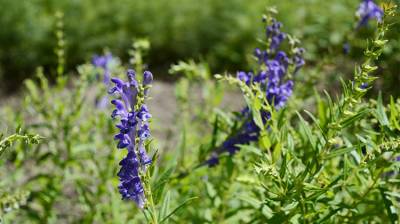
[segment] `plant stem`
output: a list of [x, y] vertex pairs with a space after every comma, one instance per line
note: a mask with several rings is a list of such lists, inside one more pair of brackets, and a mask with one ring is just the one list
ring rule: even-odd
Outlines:
[[147, 195], [148, 200], [148, 204], [150, 208], [151, 219], [151, 223], [153, 224], [157, 224], [159, 223], [158, 220], [156, 208], [154, 201], [153, 196], [151, 189], [150, 182], [150, 177], [149, 172], [146, 172], [146, 179], [149, 181], [146, 181], [145, 188], [146, 186], [146, 191], [145, 191]]

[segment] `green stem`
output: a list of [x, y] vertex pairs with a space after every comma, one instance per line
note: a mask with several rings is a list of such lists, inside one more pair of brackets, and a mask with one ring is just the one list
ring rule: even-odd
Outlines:
[[145, 184], [145, 191], [147, 195], [149, 208], [151, 216], [151, 224], [157, 224], [159, 223], [158, 220], [157, 212], [153, 197], [153, 196], [150, 184], [150, 177], [149, 172], [146, 172], [146, 180], [148, 180]]

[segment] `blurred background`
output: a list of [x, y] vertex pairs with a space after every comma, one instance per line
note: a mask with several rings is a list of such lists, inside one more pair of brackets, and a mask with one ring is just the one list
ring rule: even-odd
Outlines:
[[[362, 55], [362, 48], [365, 43], [361, 37], [369, 35], [374, 29], [355, 30], [355, 12], [361, 0], [337, 0], [333, 1], [319, 0], [226, 0], [222, 1], [208, 0], [82, 0], [26, 0], [22, 1], [0, 0], [0, 79], [2, 95], [16, 92], [24, 79], [31, 77], [38, 66], [43, 66], [47, 74], [55, 73], [57, 61], [55, 54], [56, 41], [56, 11], [63, 12], [67, 72], [75, 73], [75, 69], [78, 64], [90, 61], [94, 53], [101, 54], [106, 50], [126, 61], [129, 57], [128, 52], [135, 38], [148, 38], [152, 46], [147, 58], [147, 63], [158, 79], [167, 80], [171, 79], [167, 72], [170, 65], [178, 61], [191, 58], [208, 62], [212, 72], [235, 71], [239, 69], [248, 69], [250, 56], [257, 43], [257, 37], [262, 37], [264, 31], [261, 22], [261, 16], [266, 6], [276, 6], [279, 10], [278, 19], [283, 22], [285, 31], [292, 33], [301, 40], [306, 50], [307, 66], [313, 66], [322, 60], [333, 61], [327, 69], [334, 72], [326, 78], [337, 80], [338, 73], [351, 74], [355, 63]], [[397, 85], [400, 80], [400, 52], [400, 28], [398, 19], [394, 23], [395, 27], [388, 36], [392, 41], [381, 59], [379, 75], [385, 77], [376, 84], [383, 91], [391, 91], [395, 96], [399, 96], [400, 91]], [[343, 45], [350, 42], [350, 55], [343, 55]]]

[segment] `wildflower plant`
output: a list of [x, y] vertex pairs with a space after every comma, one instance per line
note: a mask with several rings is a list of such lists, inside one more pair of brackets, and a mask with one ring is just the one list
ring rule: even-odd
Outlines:
[[[269, 14], [264, 16], [263, 21], [267, 24], [265, 29], [266, 39], [264, 43], [265, 50], [255, 49], [254, 54], [259, 67], [253, 72], [247, 72], [239, 71], [235, 81], [230, 77], [225, 77], [225, 79], [240, 86], [245, 95], [245, 99], [248, 106], [244, 108], [238, 118], [242, 120], [239, 124], [237, 130], [232, 130], [233, 133], [226, 139], [218, 149], [213, 151], [211, 157], [207, 162], [209, 166], [215, 166], [218, 162], [218, 158], [221, 153], [227, 152], [231, 155], [235, 154], [240, 148], [239, 145], [246, 145], [259, 140], [260, 135], [266, 135], [259, 132], [264, 129], [267, 122], [271, 117], [270, 109], [267, 108], [271, 105], [278, 110], [284, 106], [289, 98], [292, 94], [294, 86], [293, 77], [305, 63], [303, 57], [304, 49], [297, 46], [298, 44], [294, 38], [281, 31], [282, 24], [270, 15], [275, 11], [269, 11]], [[285, 40], [289, 40], [289, 52], [285, 52], [281, 46]]]

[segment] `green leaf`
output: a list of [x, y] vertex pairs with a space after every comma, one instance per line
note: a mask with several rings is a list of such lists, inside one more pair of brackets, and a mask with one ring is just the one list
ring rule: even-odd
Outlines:
[[391, 207], [395, 207], [394, 206], [391, 200], [388, 199], [386, 193], [384, 192], [388, 191], [382, 187], [379, 187], [379, 190], [384, 203], [387, 214], [392, 224], [395, 224], [398, 216], [394, 213], [392, 211]]
[[390, 99], [390, 117], [391, 125], [395, 127], [398, 130], [400, 130], [400, 123], [398, 119], [399, 117], [399, 112], [396, 107], [393, 96], [391, 96]]
[[325, 159], [329, 159], [334, 158], [339, 156], [350, 152], [356, 149], [353, 147], [347, 147], [345, 148], [337, 149], [333, 151], [332, 151], [327, 155], [322, 158]]
[[252, 153], [258, 156], [262, 156], [263, 155], [260, 149], [256, 147], [249, 145], [243, 145], [239, 144], [236, 146], [239, 146], [241, 150], [239, 151], [247, 151]]
[[237, 181], [241, 183], [243, 183], [249, 185], [254, 185], [259, 183], [257, 178], [254, 178], [256, 177], [250, 175], [244, 174], [245, 175], [241, 175], [236, 178]]
[[219, 118], [218, 113], [215, 117], [214, 123], [213, 126], [212, 138], [211, 143], [211, 147], [209, 148], [213, 149], [215, 148], [217, 140], [219, 127], [218, 126]]
[[304, 132], [307, 138], [306, 140], [310, 143], [314, 151], [315, 149], [316, 151], [316, 142], [314, 137], [312, 133], [312, 131], [308, 124], [303, 118], [300, 114], [301, 113], [296, 112], [300, 120], [300, 126], [301, 128]]
[[207, 193], [210, 198], [214, 198], [217, 194], [217, 193], [214, 187], [211, 183], [207, 182], [206, 183], [206, 187]]
[[397, 197], [395, 198], [400, 199], [400, 193], [392, 192], [386, 192], [384, 193], [393, 197]]
[[323, 128], [326, 124], [327, 122], [326, 108], [326, 105], [324, 101], [322, 101], [318, 93], [315, 91], [317, 102], [317, 106], [318, 116], [320, 123], [320, 124]]
[[324, 131], [319, 124], [318, 120], [316, 119], [312, 113], [306, 110], [303, 111], [313, 120], [313, 121], [317, 126], [320, 132], [320, 133], [323, 137], [323, 139], [320, 139], [321, 144], [324, 145], [325, 145], [325, 144], [327, 140], [327, 138]]
[[185, 201], [178, 206], [171, 212], [160, 221], [160, 224], [163, 223], [168, 220], [168, 218], [172, 216], [173, 215], [187, 204], [193, 200], [199, 198], [197, 197], [194, 197], [190, 198]]
[[168, 169], [162, 174], [161, 175], [160, 177], [155, 183], [153, 187], [152, 185], [152, 189], [155, 189], [154, 194], [154, 198], [155, 204], [158, 204], [159, 200], [160, 200], [162, 195], [164, 191], [164, 189], [169, 180], [170, 176], [171, 176], [175, 169], [175, 167], [172, 167]]
[[378, 120], [381, 125], [385, 126], [389, 126], [389, 123], [387, 115], [386, 115], [382, 101], [382, 95], [380, 91], [377, 102], [376, 115]]
[[263, 202], [258, 199], [253, 197], [252, 197], [248, 195], [239, 195], [239, 197], [238, 198], [243, 201], [249, 203], [252, 207], [257, 209], [261, 207], [262, 203]]
[[163, 219], [162, 218], [162, 217], [166, 217], [169, 212], [170, 200], [170, 193], [169, 191], [167, 192], [162, 205], [159, 215], [159, 220]]
[[261, 130], [260, 135], [260, 137], [259, 142], [261, 147], [262, 145], [262, 148], [266, 149], [270, 149], [271, 145], [271, 141], [268, 135], [265, 130]]
[[332, 119], [334, 118], [333, 114], [334, 116], [334, 108], [333, 104], [334, 106], [332, 99], [329, 94], [326, 90], [324, 90], [324, 94], [326, 95], [328, 101], [329, 117], [329, 122], [330, 122], [334, 121]]
[[278, 141], [275, 145], [273, 149], [272, 156], [272, 161], [274, 162], [278, 161], [279, 157], [280, 158], [282, 150], [282, 144]]
[[283, 211], [288, 212], [293, 209], [296, 208], [299, 203], [300, 202], [294, 201], [296, 202], [293, 202], [289, 204], [282, 208]]
[[280, 177], [283, 179], [286, 173], [287, 167], [286, 168], [287, 162], [287, 155], [286, 153], [283, 157], [280, 169]]
[[226, 171], [229, 178], [232, 176], [235, 166], [235, 164], [234, 164], [232, 156], [228, 156], [227, 158], [226, 156]]
[[229, 126], [234, 126], [234, 122], [230, 116], [229, 118], [229, 115], [222, 110], [218, 108], [216, 108], [215, 107], [214, 112], [218, 117], [219, 115], [219, 121], [225, 123], [223, 124], [227, 124]]
[[264, 129], [264, 124], [262, 120], [261, 114], [259, 110], [256, 110], [252, 109], [253, 119], [253, 120], [258, 127], [262, 130]]
[[351, 116], [340, 122], [340, 125], [343, 127], [341, 128], [345, 128], [355, 123], [355, 122], [360, 120], [370, 112], [370, 109], [366, 108], [358, 112], [354, 115]]

